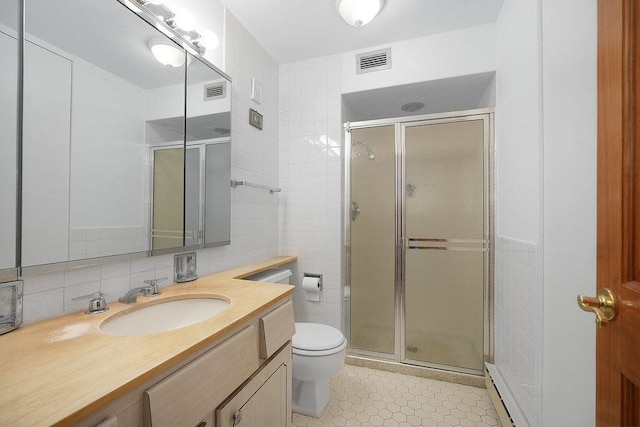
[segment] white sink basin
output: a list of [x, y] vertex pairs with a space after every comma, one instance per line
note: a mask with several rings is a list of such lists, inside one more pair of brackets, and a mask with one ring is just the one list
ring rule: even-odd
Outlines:
[[192, 325], [210, 318], [223, 311], [229, 307], [230, 303], [221, 299], [209, 298], [189, 298], [168, 301], [136, 308], [122, 314], [118, 314], [106, 319], [100, 326], [101, 330], [107, 334], [121, 336], [137, 336], [169, 331]]

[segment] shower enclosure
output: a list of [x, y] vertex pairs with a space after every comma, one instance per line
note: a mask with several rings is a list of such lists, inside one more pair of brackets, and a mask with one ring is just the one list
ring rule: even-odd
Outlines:
[[349, 338], [349, 354], [480, 375], [485, 360], [491, 357], [491, 337], [489, 305], [490, 225], [489, 195], [492, 113], [484, 109], [459, 113], [348, 123], [346, 127], [345, 256], [346, 287], [345, 292], [345, 330]]

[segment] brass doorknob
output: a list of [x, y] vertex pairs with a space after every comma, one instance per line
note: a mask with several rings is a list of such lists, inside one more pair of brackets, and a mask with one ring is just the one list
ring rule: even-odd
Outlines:
[[615, 318], [617, 310], [617, 304], [616, 299], [612, 291], [607, 288], [602, 288], [597, 297], [586, 297], [579, 294], [577, 298], [578, 304], [581, 309], [588, 312], [593, 312], [596, 317], [596, 325], [598, 328], [602, 327], [602, 324], [612, 320]]

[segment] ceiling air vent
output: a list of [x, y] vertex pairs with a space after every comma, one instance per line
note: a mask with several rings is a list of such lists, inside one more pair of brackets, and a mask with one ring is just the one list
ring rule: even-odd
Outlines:
[[204, 101], [207, 101], [224, 98], [226, 97], [226, 82], [222, 81], [223, 82], [219, 82], [205, 85], [204, 88]]
[[380, 50], [358, 54], [356, 64], [357, 68], [356, 73], [359, 74], [367, 72], [380, 71], [380, 70], [391, 69], [391, 48], [388, 48]]

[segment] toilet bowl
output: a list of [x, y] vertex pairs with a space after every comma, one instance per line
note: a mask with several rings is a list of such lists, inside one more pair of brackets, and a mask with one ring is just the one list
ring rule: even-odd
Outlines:
[[327, 325], [314, 323], [295, 323], [296, 332], [292, 339], [293, 355], [293, 387], [292, 391], [293, 403], [293, 411], [299, 413], [316, 417], [321, 415], [329, 400], [329, 379], [339, 372], [344, 365], [347, 341], [343, 334], [338, 330]]

